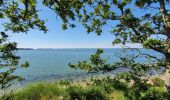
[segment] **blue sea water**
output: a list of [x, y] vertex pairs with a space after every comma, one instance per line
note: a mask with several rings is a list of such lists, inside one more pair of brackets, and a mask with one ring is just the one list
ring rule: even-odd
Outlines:
[[[70, 69], [72, 68], [68, 67], [68, 63], [77, 63], [78, 61], [89, 60], [89, 57], [90, 55], [95, 53], [96, 49], [43, 49], [37, 49], [33, 50], [20, 50], [19, 49], [18, 54], [21, 58], [20, 63], [27, 61], [31, 64], [30, 65], [28, 68], [21, 68], [16, 70], [15, 74], [23, 76], [25, 79], [25, 80], [21, 82], [26, 83], [37, 81], [47, 81], [54, 80], [69, 79], [73, 79], [77, 77], [82, 77], [90, 75], [86, 72], [78, 70]], [[111, 63], [118, 61], [120, 59], [116, 56], [122, 53], [122, 49], [104, 49], [104, 53], [102, 54], [102, 58], [110, 59], [108, 61]], [[162, 55], [152, 50], [140, 49], [141, 53], [142, 52], [156, 56], [160, 58], [162, 57]], [[142, 58], [137, 59], [137, 61], [142, 62], [146, 62], [144, 58], [140, 57]], [[122, 69], [118, 69], [120, 70], [113, 71], [113, 73], [115, 72], [122, 71]], [[126, 53], [133, 54], [133, 52], [131, 51], [129, 51]]]

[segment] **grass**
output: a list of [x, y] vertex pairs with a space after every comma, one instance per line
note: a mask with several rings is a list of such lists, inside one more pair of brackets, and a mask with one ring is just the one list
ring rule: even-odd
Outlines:
[[[44, 82], [31, 84], [7, 94], [4, 99], [1, 96], [0, 100], [134, 100], [131, 98], [135, 98], [140, 100], [169, 100], [164, 96], [169, 96], [169, 94], [166, 94], [162, 85], [162, 81], [159, 79], [155, 79], [153, 80], [155, 85], [151, 87], [146, 91], [145, 92], [141, 92], [141, 97], [139, 97], [135, 96], [135, 92], [131, 91], [131, 89], [126, 88], [126, 86], [125, 84], [121, 84], [112, 80], [102, 79], [104, 80], [98, 81], [98, 80], [93, 82], [87, 83], [86, 82], [82, 83], [76, 83], [67, 81], [63, 81], [50, 83]], [[126, 95], [130, 95], [130, 98]]]
[[66, 94], [66, 93], [65, 89], [60, 87], [59, 85], [46, 83], [37, 83], [35, 84], [31, 84], [21, 89], [17, 90], [14, 92], [9, 94], [8, 98], [6, 99], [15, 100], [59, 100], [59, 98], [68, 96]]
[[16, 90], [13, 92], [8, 94], [5, 98], [1, 98], [1, 99], [6, 100], [125, 100], [124, 98], [123, 92], [113, 91], [109, 93], [107, 92], [103, 86], [99, 85], [100, 86], [92, 85], [93, 84], [89, 85], [83, 86], [79, 84], [63, 84], [63, 81], [62, 84], [60, 82], [54, 83], [50, 83], [42, 82], [40, 83], [36, 83], [28, 85], [23, 88]]
[[109, 99], [112, 100], [127, 100], [128, 98], [127, 99], [122, 91], [114, 91], [109, 94]]

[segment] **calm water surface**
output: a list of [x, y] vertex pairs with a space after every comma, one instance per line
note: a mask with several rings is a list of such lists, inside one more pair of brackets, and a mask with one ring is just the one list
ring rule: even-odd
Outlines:
[[[96, 49], [60, 49], [42, 50], [39, 49], [35, 50], [19, 50], [18, 55], [22, 56], [21, 57], [20, 63], [24, 62], [25, 61], [29, 61], [30, 65], [29, 68], [23, 69], [17, 69], [17, 72], [16, 70], [15, 74], [23, 76], [25, 79], [25, 80], [21, 82], [26, 83], [37, 81], [44, 81], [63, 79], [73, 79], [77, 77], [81, 77], [89, 75], [85, 72], [79, 70], [75, 70], [68, 67], [68, 63], [76, 63], [79, 61], [85, 60], [89, 60], [89, 56], [94, 53], [95, 53]], [[114, 62], [119, 60], [117, 56], [115, 55], [120, 54], [122, 49], [105, 49], [103, 54], [102, 55], [103, 58], [108, 58], [109, 56], [109, 62]], [[159, 57], [163, 57], [160, 54], [151, 50], [149, 50], [141, 49], [141, 51], [146, 53], [154, 55]], [[145, 62], [145, 59], [141, 57], [141, 58], [138, 59], [139, 62]], [[113, 73], [120, 71], [123, 71], [120, 69], [117, 70], [112, 72]], [[127, 53], [131, 53], [133, 52], [129, 52]]]

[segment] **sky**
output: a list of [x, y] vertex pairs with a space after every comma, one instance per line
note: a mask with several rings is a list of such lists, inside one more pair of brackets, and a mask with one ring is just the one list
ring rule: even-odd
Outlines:
[[[85, 29], [81, 24], [77, 24], [77, 27], [73, 29], [64, 30], [63, 31], [61, 27], [62, 23], [60, 19], [58, 18], [56, 18], [56, 14], [51, 10], [48, 8], [41, 6], [43, 5], [38, 4], [38, 9], [43, 11], [41, 11], [39, 12], [39, 16], [41, 19], [48, 20], [46, 23], [46, 25], [49, 30], [47, 33], [43, 33], [42, 31], [36, 30], [30, 30], [27, 34], [25, 33], [18, 33], [12, 34], [10, 40], [18, 43], [18, 47], [21, 48], [113, 48], [112, 42], [114, 38], [114, 35], [110, 33], [110, 30], [106, 28], [104, 29], [102, 34], [99, 36], [94, 33], [87, 34]], [[141, 47], [140, 44], [127, 44], [127, 46], [132, 47]], [[113, 47], [115, 48], [119, 48], [123, 46], [121, 45], [117, 45]]]

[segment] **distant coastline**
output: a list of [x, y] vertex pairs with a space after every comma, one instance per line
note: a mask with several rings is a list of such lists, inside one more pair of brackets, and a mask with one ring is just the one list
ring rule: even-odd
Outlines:
[[18, 48], [18, 50], [35, 50], [32, 48]]
[[[123, 48], [18, 48], [18, 50], [56, 50], [56, 49], [123, 49]], [[133, 48], [133, 49], [143, 49], [143, 48]], [[130, 48], [124, 48], [124, 49], [130, 49]], [[132, 48], [131, 49], [132, 49]]]

